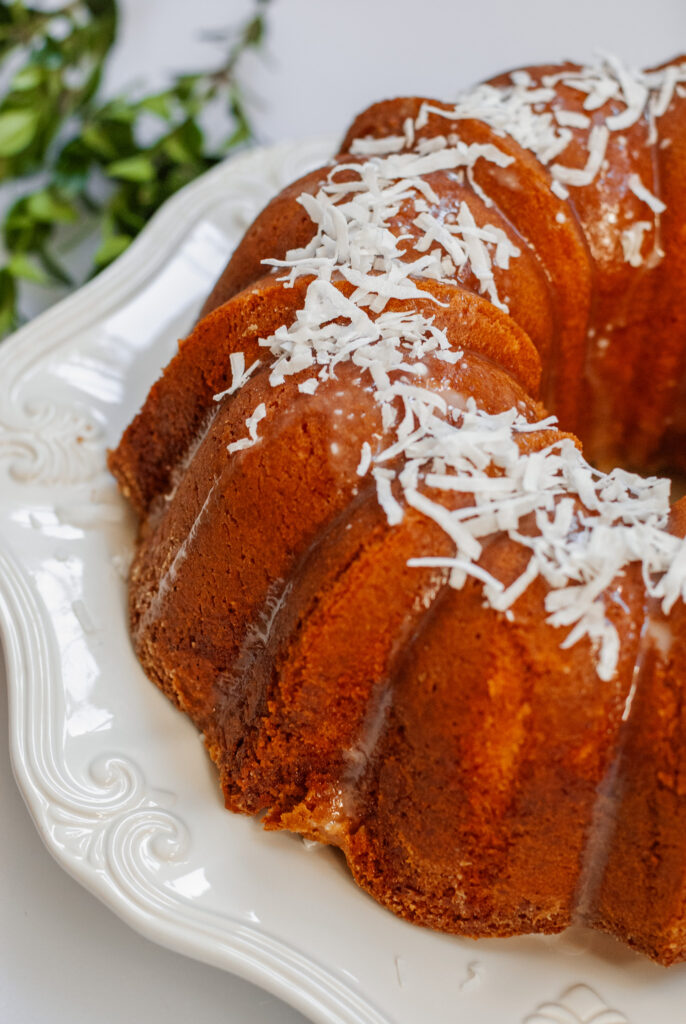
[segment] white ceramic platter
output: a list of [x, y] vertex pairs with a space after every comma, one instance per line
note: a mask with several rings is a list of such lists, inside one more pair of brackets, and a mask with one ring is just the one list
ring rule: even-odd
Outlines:
[[9, 676], [12, 759], [17, 779], [42, 838], [64, 868], [140, 932], [163, 945], [244, 976], [290, 1002], [314, 1021], [341, 1024], [430, 1021], [434, 1024], [672, 1024], [685, 1018], [686, 966], [664, 971], [606, 938], [580, 929], [557, 937], [471, 942], [436, 934], [399, 921], [355, 887], [340, 857], [328, 847], [309, 851], [295, 836], [263, 833], [258, 823], [225, 812], [213, 769], [194, 729], [145, 678], [128, 644], [125, 610], [125, 577], [135, 526], [105, 467], [105, 447], [114, 444], [187, 327], [246, 225], [277, 190], [326, 158], [332, 144], [316, 141], [254, 151], [217, 168], [170, 201], [123, 258], [91, 284], [17, 333], [0, 347], [0, 623]]

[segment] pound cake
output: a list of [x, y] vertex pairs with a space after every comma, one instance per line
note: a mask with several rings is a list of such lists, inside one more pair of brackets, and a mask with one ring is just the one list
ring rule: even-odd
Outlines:
[[354, 120], [336, 157], [277, 195], [251, 225], [186, 338], [110, 457], [110, 467], [141, 521], [130, 581], [130, 633], [144, 671], [196, 724], [219, 771], [227, 808], [342, 849], [355, 880], [390, 910], [418, 924], [473, 937], [560, 931], [574, 921], [607, 931], [666, 965], [686, 958], [686, 500], [670, 506], [670, 480], [638, 474], [686, 471], [686, 57], [640, 73], [605, 55], [594, 64], [533, 67], [504, 74], [447, 102], [413, 96], [376, 103]]

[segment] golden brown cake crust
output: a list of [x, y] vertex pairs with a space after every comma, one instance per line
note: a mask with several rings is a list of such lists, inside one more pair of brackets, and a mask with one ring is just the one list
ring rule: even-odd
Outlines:
[[[648, 470], [665, 462], [686, 471], [686, 192], [686, 58], [677, 58], [643, 110], [631, 121], [622, 77], [595, 102], [586, 70], [572, 64], [529, 68], [495, 78], [462, 107], [416, 96], [378, 102], [356, 117], [333, 161], [289, 186], [254, 220], [206, 303], [203, 314], [109, 457], [109, 465], [142, 522], [130, 583], [131, 634], [146, 674], [201, 728], [220, 775], [227, 808], [341, 848], [357, 882], [393, 912], [422, 925], [470, 936], [557, 932], [576, 920], [610, 933], [666, 965], [686, 958], [686, 612], [682, 598], [670, 603], [656, 594], [656, 573], [637, 554], [602, 589], [605, 635], [619, 638], [612, 671], [599, 672], [599, 642], [588, 632], [571, 644], [550, 615], [550, 595], [563, 587], [540, 573], [506, 605], [486, 599], [490, 580], [509, 590], [527, 573], [541, 528], [540, 509], [484, 531], [469, 575], [456, 587], [449, 564], [457, 546], [440, 517], [468, 518], [475, 490], [432, 484], [433, 519], [399, 482], [409, 459], [396, 441], [404, 404], [396, 394], [392, 413], [378, 397], [385, 379], [438, 396], [452, 417], [518, 415], [517, 448], [522, 459], [582, 446], [590, 460]], [[428, 154], [451, 148], [465, 157], [421, 172], [422, 201], [405, 189], [383, 224], [397, 244], [393, 267], [399, 286], [376, 307], [355, 267], [332, 257], [329, 274], [294, 267], [324, 234], [314, 205], [332, 182], [355, 189], [374, 154]], [[372, 332], [385, 317], [418, 317], [450, 347], [421, 354], [421, 375], [406, 364], [369, 382], [363, 363], [317, 354], [327, 373], [276, 372], [277, 358], [294, 358], [308, 301], [323, 279], [331, 302], [358, 303]], [[433, 256], [424, 211], [462, 240], [470, 258], [444, 261], [440, 281], [415, 271], [408, 285], [401, 274]], [[514, 90], [541, 92], [521, 123], [503, 130], [487, 103]], [[557, 495], [582, 533], [604, 511], [570, 481]], [[686, 499], [674, 506], [665, 536], [686, 537]], [[567, 140], [556, 156], [542, 153], [552, 127]], [[369, 469], [376, 458], [396, 490], [385, 491]]]

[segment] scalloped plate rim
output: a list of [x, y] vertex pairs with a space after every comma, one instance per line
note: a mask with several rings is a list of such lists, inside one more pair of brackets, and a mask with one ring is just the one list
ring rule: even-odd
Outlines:
[[[358, 1011], [336, 1005], [339, 993], [327, 990], [314, 976], [308, 979], [271, 955], [254, 953], [251, 958], [238, 942], [230, 949], [231, 935], [224, 936], [221, 951], [199, 936], [193, 941], [181, 926], [159, 922], [141, 910], [121, 891], [110, 886], [86, 861], [67, 856], [53, 840], [46, 818], [46, 795], [33, 777], [21, 717], [26, 705], [33, 671], [29, 625], [11, 606], [17, 599], [17, 590], [0, 575], [0, 640], [6, 668], [9, 715], [9, 752], [14, 778], [40, 837], [51, 856], [74, 879], [137, 932], [158, 945], [233, 973], [278, 997], [319, 1024], [380, 1024], [387, 1019], [346, 985], [354, 1003], [359, 1003]], [[165, 203], [121, 257], [95, 278], [18, 329], [0, 345], [0, 371], [17, 362], [37, 359], [69, 342], [65, 332], [67, 321], [74, 317], [81, 328], [99, 323], [105, 314], [96, 301], [103, 297], [109, 310], [141, 287], [136, 270], [144, 270], [149, 278], [160, 272], [174, 249], [174, 238], [183, 234], [203, 214], [209, 186], [221, 184], [235, 175], [247, 173], [264, 158], [291, 155], [297, 146], [321, 152], [323, 158], [333, 150], [333, 139], [326, 136], [256, 147], [222, 162], [179, 191]], [[29, 591], [32, 583], [20, 564], [0, 541], [0, 555], [13, 564]], [[167, 230], [166, 244], [159, 246], [156, 260], [145, 262]], [[329, 973], [312, 961], [313, 973]], [[331, 977], [334, 991], [343, 983]]]

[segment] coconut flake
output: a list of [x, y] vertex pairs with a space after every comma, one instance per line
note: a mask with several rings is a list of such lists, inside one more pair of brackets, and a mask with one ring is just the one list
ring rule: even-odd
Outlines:
[[666, 204], [651, 192], [642, 182], [638, 174], [633, 173], [628, 180], [628, 185], [631, 191], [641, 200], [646, 203], [655, 214], [658, 215], [666, 210]]
[[594, 125], [590, 132], [588, 144], [589, 154], [586, 165], [583, 169], [571, 168], [558, 164], [552, 165], [550, 169], [555, 180], [567, 186], [581, 187], [589, 185], [595, 178], [604, 159], [609, 137], [609, 130], [606, 125]]
[[655, 118], [662, 117], [668, 110], [673, 100], [675, 92], [675, 88], [679, 80], [683, 80], [684, 66], [679, 67], [672, 65], [664, 69], [661, 83], [658, 84], [658, 90], [656, 95], [654, 95], [652, 105], [652, 113]]
[[229, 452], [232, 453], [250, 448], [256, 444], [260, 439], [257, 433], [257, 426], [266, 416], [266, 408], [265, 403], [260, 403], [246, 421], [246, 425], [249, 434], [249, 438], [244, 438], [232, 443], [227, 446]]
[[384, 155], [399, 152], [403, 150], [407, 143], [407, 138], [404, 134], [403, 136], [387, 136], [379, 138], [358, 138], [353, 141], [350, 152], [355, 155]]
[[403, 511], [402, 507], [392, 494], [391, 483], [395, 475], [392, 471], [377, 468], [371, 471], [376, 482], [377, 490], [377, 497], [380, 505], [386, 515], [389, 526], [398, 525], [403, 520]]
[[648, 221], [637, 221], [632, 224], [622, 232], [621, 241], [624, 256], [624, 260], [634, 267], [639, 267], [643, 264], [642, 249], [644, 236], [646, 232], [652, 230], [653, 224]]
[[357, 474], [360, 476], [365, 476], [370, 468], [372, 459], [372, 452], [369, 442], [365, 441], [362, 445], [361, 452], [360, 461], [357, 468]]
[[243, 386], [260, 364], [260, 360], [255, 360], [247, 370], [245, 370], [245, 356], [243, 352], [236, 352], [230, 354], [230, 366], [232, 374], [232, 383], [230, 387], [218, 393], [213, 396], [214, 401], [218, 402], [226, 396], [232, 395], [236, 392]]
[[580, 128], [580, 129], [589, 128], [591, 124], [591, 120], [588, 116], [576, 111], [559, 109], [555, 111], [555, 118], [558, 124], [563, 127]]
[[[686, 542], [669, 533], [669, 483], [619, 471], [604, 476], [589, 465], [570, 439], [562, 438], [538, 449], [522, 438], [556, 429], [554, 416], [534, 423], [519, 408], [488, 415], [472, 399], [450, 390], [445, 396], [421, 385], [431, 358], [456, 366], [463, 357], [429, 316], [409, 308], [389, 313], [388, 300], [432, 299], [420, 286], [422, 278], [446, 281], [468, 263], [482, 290], [499, 308], [507, 308], [495, 288], [494, 268], [504, 268], [520, 253], [507, 234], [493, 224], [477, 224], [468, 201], [444, 217], [428, 176], [440, 170], [465, 177], [487, 205], [492, 202], [474, 180], [474, 169], [483, 159], [505, 169], [513, 160], [495, 144], [464, 144], [448, 124], [445, 135], [417, 136], [433, 114], [451, 122], [476, 117], [531, 150], [551, 172], [551, 191], [565, 201], [571, 189], [590, 185], [606, 165], [610, 132], [624, 130], [645, 116], [651, 130], [686, 82], [686, 65], [638, 76], [614, 58], [605, 56], [592, 67], [545, 77], [538, 85], [527, 72], [514, 72], [507, 87], [482, 86], [460, 97], [453, 108], [423, 104], [416, 119], [405, 119], [402, 135], [356, 141], [352, 150], [366, 159], [333, 166], [317, 194], [298, 197], [316, 230], [309, 244], [265, 263], [284, 271], [286, 285], [305, 275], [312, 277], [294, 321], [258, 343], [270, 352], [269, 381], [275, 388], [296, 373], [311, 371], [297, 390], [311, 395], [320, 382], [333, 379], [341, 362], [351, 364], [379, 407], [385, 447], [373, 454], [369, 440], [362, 443], [357, 475], [373, 475], [378, 500], [391, 527], [402, 521], [404, 503], [439, 526], [455, 547], [454, 554], [412, 558], [409, 565], [446, 569], [451, 587], [462, 588], [471, 577], [482, 585], [485, 603], [507, 618], [539, 577], [545, 585], [545, 621], [562, 632], [561, 646], [567, 648], [586, 639], [596, 651], [598, 676], [610, 680], [618, 667], [620, 637], [608, 611], [608, 590], [631, 562], [640, 564], [648, 594], [660, 602], [665, 615], [686, 595]], [[506, 585], [483, 566], [484, 539], [502, 533], [528, 553], [527, 567]], [[638, 268], [649, 221], [637, 221], [621, 233], [624, 260]], [[392, 227], [394, 219], [408, 202], [415, 208], [414, 258], [409, 259]], [[571, 168], [559, 159], [573, 137], [572, 129], [587, 132], [588, 156], [584, 168]], [[228, 447], [239, 452], [257, 443], [267, 407], [262, 402], [245, 422], [248, 435]], [[582, 93], [585, 113], [555, 108], [558, 84]], [[632, 174], [628, 186], [658, 217], [665, 205]], [[232, 394], [260, 363], [245, 370], [244, 356], [231, 357]], [[336, 284], [343, 277], [354, 290], [347, 297]], [[611, 102], [613, 112], [603, 118], [602, 107]]]

